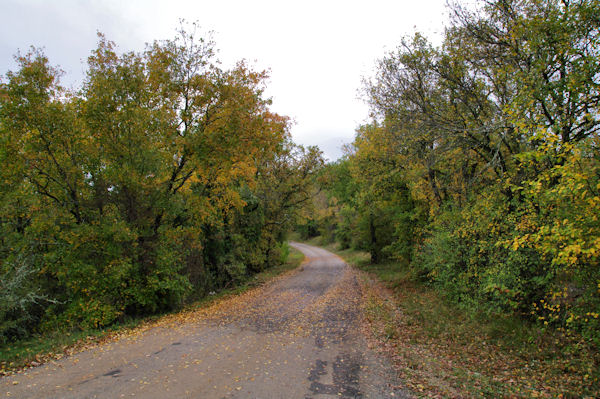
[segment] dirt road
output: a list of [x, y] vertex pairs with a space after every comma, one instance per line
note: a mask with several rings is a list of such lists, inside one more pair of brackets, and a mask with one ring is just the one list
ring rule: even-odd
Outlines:
[[0, 379], [0, 392], [8, 397], [25, 398], [118, 398], [123, 397], [168, 398], [389, 398], [408, 397], [400, 388], [388, 363], [368, 349], [365, 339], [359, 330], [361, 289], [353, 271], [338, 257], [322, 249], [302, 244], [292, 245], [304, 253], [308, 259], [298, 270], [262, 288], [222, 302], [206, 310], [191, 312], [167, 318], [153, 327], [60, 360]]

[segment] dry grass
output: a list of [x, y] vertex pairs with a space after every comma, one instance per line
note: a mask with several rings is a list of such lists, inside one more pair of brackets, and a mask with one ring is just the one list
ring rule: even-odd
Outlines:
[[451, 304], [432, 288], [415, 281], [406, 267], [398, 264], [370, 265], [367, 254], [352, 250], [338, 251], [334, 251], [361, 270], [365, 313], [372, 345], [391, 357], [407, 387], [419, 396], [446, 398], [481, 397], [500, 397], [587, 398], [600, 397], [600, 357], [596, 349], [573, 337], [567, 337], [555, 331], [543, 331], [537, 326], [515, 318], [503, 318], [464, 311]]

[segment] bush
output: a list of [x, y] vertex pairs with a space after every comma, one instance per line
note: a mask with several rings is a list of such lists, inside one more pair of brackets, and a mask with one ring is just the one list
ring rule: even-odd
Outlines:
[[280, 255], [279, 262], [280, 264], [284, 264], [287, 262], [290, 252], [290, 247], [288, 242], [287, 241], [283, 241], [279, 246], [279, 251]]
[[37, 277], [40, 268], [36, 266], [33, 258], [22, 254], [17, 254], [16, 256], [3, 262], [0, 272], [0, 343], [4, 343], [28, 336], [40, 317], [40, 310], [46, 305], [55, 301], [41, 292], [40, 288], [36, 286]]

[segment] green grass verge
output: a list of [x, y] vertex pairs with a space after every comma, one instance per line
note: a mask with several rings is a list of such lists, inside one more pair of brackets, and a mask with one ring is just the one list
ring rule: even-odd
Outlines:
[[[85, 346], [100, 341], [111, 334], [117, 333], [163, 317], [165, 314], [136, 319], [132, 319], [125, 323], [112, 325], [108, 328], [73, 331], [66, 332], [62, 331], [57, 331], [31, 337], [25, 340], [14, 342], [0, 346], [0, 376], [28, 366], [36, 365], [51, 359], [60, 358], [67, 351], [71, 349]], [[291, 247], [287, 262], [267, 269], [251, 277], [240, 285], [220, 291], [213, 295], [207, 296], [187, 306], [184, 311], [208, 307], [216, 301], [231, 296], [240, 294], [250, 289], [264, 284], [276, 277], [299, 266], [304, 258], [303, 253]]]
[[585, 344], [581, 339], [535, 325], [519, 318], [485, 314], [472, 309], [462, 309], [447, 300], [435, 288], [416, 280], [407, 265], [396, 263], [371, 264], [367, 253], [350, 249], [339, 250], [335, 244], [323, 245], [318, 237], [307, 243], [321, 246], [341, 256], [348, 263], [364, 271], [385, 288], [392, 303], [378, 295], [378, 288], [367, 289], [371, 294], [367, 296], [365, 309], [367, 318], [372, 322], [373, 333], [380, 342], [380, 347], [393, 348], [392, 355], [406, 384], [419, 396], [434, 397], [590, 397], [600, 397], [599, 355], [597, 349]]

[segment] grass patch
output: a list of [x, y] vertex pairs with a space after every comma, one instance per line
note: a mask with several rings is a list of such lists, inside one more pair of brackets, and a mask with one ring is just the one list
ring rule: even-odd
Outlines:
[[297, 234], [293, 236], [295, 240], [309, 245], [321, 247], [336, 254], [341, 257], [348, 263], [356, 266], [360, 266], [364, 267], [370, 264], [370, 256], [367, 252], [359, 251], [350, 248], [344, 249], [340, 249], [336, 243], [325, 242], [321, 236], [314, 237], [307, 240], [302, 240]]
[[543, 330], [536, 325], [515, 317], [502, 317], [461, 309], [447, 300], [433, 288], [416, 280], [407, 266], [398, 263], [370, 264], [368, 253], [350, 250], [338, 251], [335, 245], [326, 245], [328, 249], [344, 258], [348, 263], [367, 273], [363, 282], [365, 294], [365, 313], [380, 348], [390, 352], [406, 385], [418, 395], [433, 397], [558, 397], [566, 398], [600, 397], [599, 355], [597, 349], [577, 338], [551, 329]]
[[135, 327], [140, 321], [133, 320], [128, 323], [114, 325], [109, 328], [103, 329], [85, 330], [64, 332], [60, 331], [56, 331], [41, 335], [37, 335], [24, 340], [10, 343], [0, 346], [0, 375], [5, 375], [27, 366], [36, 366], [49, 360], [62, 358], [65, 353], [97, 342], [103, 337], [122, 330]]
[[[107, 328], [72, 331], [56, 331], [31, 337], [25, 340], [0, 345], [0, 376], [10, 374], [20, 369], [38, 365], [53, 359], [58, 359], [70, 353], [74, 353], [108, 339], [123, 332], [157, 320], [167, 314], [161, 314], [148, 317], [130, 320], [124, 323], [113, 325]], [[287, 262], [267, 269], [251, 277], [240, 285], [219, 291], [212, 295], [207, 296], [186, 307], [183, 311], [187, 311], [204, 308], [223, 298], [243, 293], [255, 287], [261, 286], [279, 275], [297, 268], [305, 257], [299, 250], [291, 248]]]

